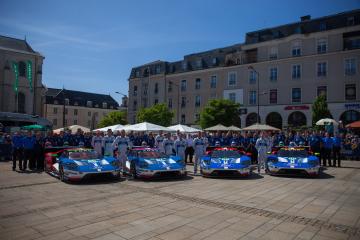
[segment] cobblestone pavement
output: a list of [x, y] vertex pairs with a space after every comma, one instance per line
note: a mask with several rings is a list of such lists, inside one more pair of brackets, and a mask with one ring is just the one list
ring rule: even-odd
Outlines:
[[216, 179], [191, 176], [183, 180], [168, 180], [154, 181], [124, 180], [118, 181], [104, 180], [100, 182], [90, 181], [78, 184], [66, 184], [44, 173], [21, 173], [10, 171], [11, 167], [10, 163], [0, 161], [0, 239], [63, 239], [100, 239], [104, 240], [117, 239], [164, 239], [214, 239], [218, 240], [241, 239], [360, 239], [360, 162], [344, 162], [344, 168], [328, 168], [319, 179], [279, 177], [254, 174], [250, 179]]

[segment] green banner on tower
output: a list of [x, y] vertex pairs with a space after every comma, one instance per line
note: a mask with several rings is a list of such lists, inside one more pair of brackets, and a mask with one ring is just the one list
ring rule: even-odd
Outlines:
[[32, 69], [32, 63], [29, 59], [26, 63], [27, 69], [27, 78], [29, 82], [30, 88], [31, 93], [33, 91], [32, 76], [33, 75], [32, 72], [33, 74]]
[[17, 93], [18, 91], [19, 73], [19, 67], [17, 62], [13, 61], [12, 64], [13, 71], [15, 75], [14, 91]]

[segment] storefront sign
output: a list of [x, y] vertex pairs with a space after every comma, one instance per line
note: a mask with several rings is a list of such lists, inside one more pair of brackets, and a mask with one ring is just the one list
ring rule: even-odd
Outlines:
[[356, 103], [348, 103], [350, 104], [346, 104], [344, 105], [346, 109], [360, 109], [360, 104]]
[[287, 106], [283, 109], [286, 110], [309, 110], [309, 106], [305, 105], [301, 105], [299, 106]]

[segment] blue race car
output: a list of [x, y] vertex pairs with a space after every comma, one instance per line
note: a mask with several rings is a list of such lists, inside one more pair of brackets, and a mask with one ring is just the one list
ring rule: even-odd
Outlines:
[[277, 175], [284, 174], [286, 175], [301, 174], [315, 177], [319, 175], [320, 171], [320, 163], [318, 157], [314, 155], [309, 154], [307, 147], [283, 147], [278, 150], [273, 152], [272, 154], [268, 156], [266, 163], [266, 171], [271, 175]]
[[112, 157], [102, 157], [95, 151], [91, 149], [77, 148], [73, 149], [64, 150], [57, 160], [53, 167], [58, 173], [58, 175], [61, 181], [79, 181], [87, 177], [98, 175], [104, 175], [113, 177], [120, 178], [120, 166], [119, 162], [116, 158]]
[[187, 175], [186, 166], [184, 160], [177, 156], [169, 156], [161, 152], [155, 148], [142, 147], [138, 147], [130, 150], [127, 156], [127, 160], [126, 165], [124, 169], [128, 169], [128, 174], [133, 176], [135, 178], [151, 178], [174, 177], [184, 177]]
[[251, 158], [237, 148], [229, 147], [216, 147], [207, 152], [207, 154], [200, 159], [200, 171], [203, 176], [248, 176], [252, 173], [251, 164]]

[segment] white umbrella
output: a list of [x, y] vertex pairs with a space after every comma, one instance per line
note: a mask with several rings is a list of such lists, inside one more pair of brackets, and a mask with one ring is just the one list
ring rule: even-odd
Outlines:
[[228, 130], [233, 131], [241, 131], [241, 129], [233, 125], [232, 125], [228, 127]]
[[331, 123], [333, 123], [333, 125], [338, 125], [338, 121], [337, 123], [334, 119], [327, 118], [323, 118], [325, 119], [321, 119], [316, 122], [316, 125], [325, 125]]
[[167, 132], [174, 131], [174, 130], [158, 125], [146, 122], [142, 122], [144, 123], [140, 123], [132, 125], [125, 126], [120, 130], [131, 131], [151, 131], [156, 132], [163, 131]]
[[76, 133], [78, 130], [79, 129], [80, 129], [84, 132], [90, 132], [90, 129], [79, 125], [72, 125], [66, 128], [70, 130], [71, 130], [72, 133]]
[[257, 130], [262, 131], [280, 131], [280, 129], [273, 127], [269, 125], [261, 124], [255, 123], [257, 124], [254, 124], [250, 126], [246, 127], [241, 130], [246, 131], [253, 131]]
[[179, 124], [178, 125], [174, 125], [167, 128], [174, 130], [175, 131], [179, 131], [185, 133], [194, 133], [202, 131], [199, 129], [193, 128], [185, 125]]
[[215, 125], [215, 126], [204, 129], [204, 130], [209, 131], [228, 131], [228, 128], [222, 125], [222, 124], [219, 124]]

